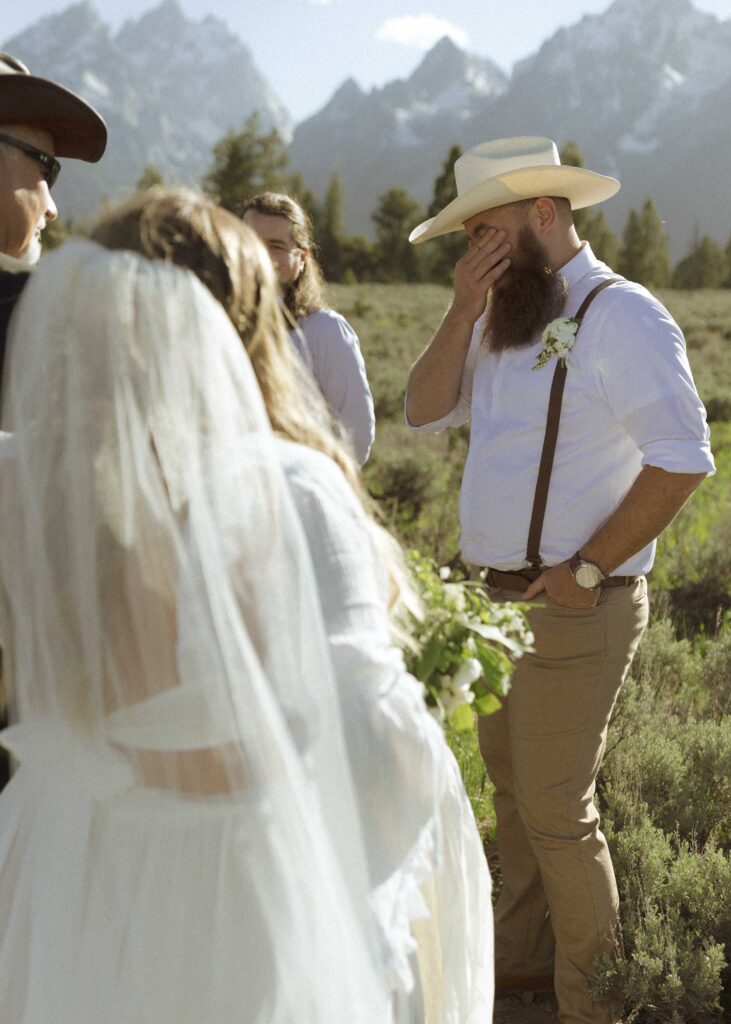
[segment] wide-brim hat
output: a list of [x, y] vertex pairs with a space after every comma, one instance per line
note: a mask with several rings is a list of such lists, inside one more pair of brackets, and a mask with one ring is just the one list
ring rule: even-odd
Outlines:
[[455, 162], [454, 169], [458, 196], [435, 216], [415, 227], [408, 238], [411, 243], [420, 244], [430, 239], [462, 229], [464, 222], [475, 214], [521, 200], [546, 196], [564, 197], [570, 201], [572, 209], [579, 209], [607, 200], [619, 190], [621, 184], [616, 179], [579, 167], [562, 165], [555, 142], [545, 137], [525, 136], [488, 141], [467, 151]]
[[107, 140], [107, 126], [99, 113], [75, 93], [51, 81], [31, 75], [25, 65], [16, 58], [0, 52], [0, 124], [23, 124], [44, 129], [50, 133], [54, 142], [55, 155], [95, 162], [99, 160], [105, 151]]

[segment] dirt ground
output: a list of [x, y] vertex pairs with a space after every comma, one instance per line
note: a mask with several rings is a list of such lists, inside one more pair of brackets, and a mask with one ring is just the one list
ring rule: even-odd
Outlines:
[[556, 1024], [557, 1020], [555, 1000], [551, 996], [537, 995], [532, 997], [526, 993], [526, 996], [509, 996], [496, 999], [494, 1006], [493, 1024]]

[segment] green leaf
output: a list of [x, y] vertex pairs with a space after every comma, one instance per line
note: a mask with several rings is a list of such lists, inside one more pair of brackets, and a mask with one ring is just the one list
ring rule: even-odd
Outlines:
[[477, 657], [483, 669], [482, 681], [486, 689], [500, 696], [504, 696], [507, 692], [507, 681], [512, 670], [512, 666], [506, 655], [502, 652], [489, 647], [479, 637], [476, 641]]
[[435, 669], [442, 653], [443, 646], [441, 642], [433, 640], [426, 647], [412, 669], [414, 675], [423, 682], [427, 682]]
[[471, 623], [469, 628], [480, 636], [487, 640], [499, 643], [514, 653], [521, 654], [524, 648], [521, 645], [503, 633], [497, 626], [478, 623]]
[[492, 693], [487, 693], [484, 695], [476, 698], [472, 706], [476, 712], [481, 715], [489, 715], [499, 710], [502, 705], [498, 697]]
[[470, 704], [461, 704], [449, 717], [450, 725], [458, 732], [467, 732], [472, 731], [475, 725], [474, 715]]

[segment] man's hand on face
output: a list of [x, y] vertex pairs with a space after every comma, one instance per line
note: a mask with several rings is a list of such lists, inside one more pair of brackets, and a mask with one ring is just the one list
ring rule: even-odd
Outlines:
[[522, 596], [521, 600], [530, 601], [545, 591], [549, 598], [556, 604], [569, 608], [585, 608], [594, 607], [598, 602], [600, 594], [600, 587], [592, 590], [580, 587], [575, 581], [567, 561], [548, 569], [531, 584]]
[[455, 266], [453, 310], [474, 324], [485, 310], [489, 289], [508, 268], [510, 264], [509, 253], [512, 247], [506, 240], [506, 231], [490, 228], [475, 243], [470, 245], [468, 252], [458, 260]]

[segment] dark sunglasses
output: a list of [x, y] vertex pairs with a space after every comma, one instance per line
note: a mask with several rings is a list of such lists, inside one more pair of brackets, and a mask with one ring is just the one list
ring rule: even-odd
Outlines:
[[0, 133], [0, 143], [4, 143], [18, 149], [27, 154], [41, 163], [45, 169], [44, 177], [50, 191], [53, 187], [58, 178], [62, 166], [56, 158], [33, 146], [7, 135]]

